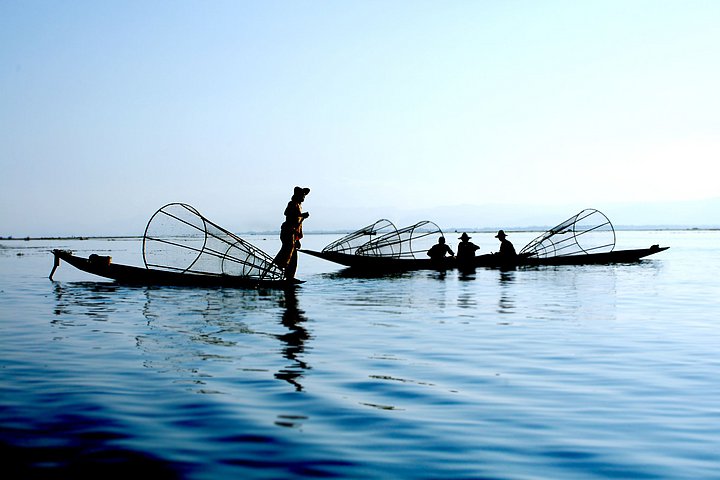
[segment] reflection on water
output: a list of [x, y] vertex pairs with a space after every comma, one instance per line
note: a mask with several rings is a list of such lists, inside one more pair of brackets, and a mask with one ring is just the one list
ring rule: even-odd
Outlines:
[[[555, 266], [529, 267], [518, 270], [511, 281], [505, 282], [508, 286], [514, 283], [514, 289], [522, 293], [515, 295], [515, 309], [521, 306], [533, 306], [531, 311], [521, 311], [529, 319], [563, 321], [570, 319], [608, 321], [616, 318], [618, 272], [631, 272], [633, 283], [644, 274], [643, 263], [630, 266], [631, 270], [626, 270], [621, 267], [602, 265], [574, 266]], [[531, 287], [533, 292], [526, 292]]]
[[[61, 327], [84, 326], [88, 320], [111, 323], [134, 313], [136, 318], [145, 320], [146, 330], [135, 336], [135, 345], [144, 354], [143, 367], [178, 376], [176, 383], [185, 383], [201, 393], [223, 393], [221, 389], [207, 387], [214, 374], [209, 373], [221, 362], [242, 372], [267, 372], [265, 367], [256, 367], [254, 363], [267, 364], [257, 360], [257, 353], [269, 351], [273, 353], [278, 352], [291, 363], [280, 366], [273, 377], [290, 383], [298, 392], [303, 389], [300, 379], [310, 367], [303, 358], [307, 342], [311, 337], [305, 326], [307, 319], [299, 304], [295, 287], [284, 290], [246, 290], [217, 288], [151, 287], [119, 286], [111, 283], [89, 282], [54, 283], [53, 290], [55, 298], [52, 323]], [[112, 320], [117, 312], [119, 318]]]
[[291, 291], [127, 287], [105, 282], [47, 282], [48, 257], [22, 279], [33, 257], [0, 257], [0, 317], [4, 330], [0, 359], [1, 447], [35, 470], [22, 477], [80, 478], [63, 467], [97, 461], [99, 478], [118, 465], [138, 464], [153, 476], [163, 466], [180, 478], [295, 478], [299, 477], [374, 478], [716, 478], [719, 433], [715, 417], [718, 410], [717, 353], [717, 233], [699, 254], [695, 248], [673, 249], [664, 258], [632, 265], [530, 268], [507, 271], [480, 268], [470, 272], [414, 272], [384, 276], [357, 276], [333, 273], [335, 266], [303, 273], [307, 283]]
[[476, 273], [477, 269], [474, 267], [466, 267], [458, 270], [458, 277], [460, 281], [473, 281], [476, 277]]
[[[79, 318], [85, 318], [86, 316], [95, 321], [107, 321], [115, 309], [113, 300], [117, 287], [114, 283], [94, 282], [82, 282], [70, 283], [52, 282], [55, 302], [54, 316], [62, 317], [53, 321], [59, 323], [73, 322]], [[72, 314], [77, 313], [81, 309], [82, 317], [73, 317]], [[78, 291], [84, 292], [78, 296]]]
[[286, 381], [295, 386], [296, 390], [300, 392], [303, 388], [299, 380], [301, 379], [304, 371], [310, 369], [307, 363], [302, 360], [302, 355], [305, 349], [305, 343], [310, 337], [303, 325], [306, 321], [305, 312], [299, 308], [296, 289], [292, 287], [284, 290], [284, 298], [280, 305], [284, 307], [281, 317], [281, 323], [290, 331], [277, 337], [284, 342], [283, 355], [293, 363], [276, 373], [275, 377]]
[[513, 286], [515, 279], [516, 270], [513, 268], [504, 268], [498, 270], [499, 276], [500, 293], [498, 303], [498, 313], [503, 314], [509, 314], [514, 312], [515, 304]]
[[328, 273], [321, 274], [321, 278], [329, 280], [344, 279], [380, 279], [391, 280], [395, 279], [410, 278], [416, 272], [408, 271], [379, 272], [373, 271], [367, 271], [350, 268], [344, 268], [340, 270]]

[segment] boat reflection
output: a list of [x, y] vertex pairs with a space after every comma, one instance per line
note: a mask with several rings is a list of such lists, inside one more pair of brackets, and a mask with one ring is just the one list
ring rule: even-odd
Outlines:
[[55, 307], [53, 313], [57, 318], [52, 321], [53, 324], [69, 325], [75, 323], [84, 323], [81, 319], [85, 318], [96, 321], [107, 321], [115, 310], [113, 296], [116, 291], [117, 287], [114, 283], [102, 282], [53, 282], [53, 292], [55, 299]]
[[[303, 357], [310, 334], [305, 327], [307, 320], [305, 313], [299, 306], [298, 294], [295, 288], [284, 290], [243, 290], [223, 288], [159, 287], [137, 287], [95, 282], [58, 282], [53, 285], [54, 300], [52, 323], [58, 327], [92, 327], [90, 321], [108, 323], [108, 333], [128, 335], [128, 344], [142, 351], [142, 366], [174, 377], [173, 383], [184, 384], [200, 393], [229, 393], [236, 388], [238, 371], [253, 375], [259, 372], [276, 372], [271, 377], [288, 383], [298, 391], [303, 389], [301, 379], [310, 367]], [[278, 362], [278, 352], [285, 361]]]
[[341, 270], [323, 274], [319, 277], [330, 280], [343, 279], [394, 279], [411, 278], [415, 271], [377, 271], [357, 269], [346, 267]]
[[[230, 289], [204, 290], [203, 299], [204, 307], [195, 306], [204, 321], [196, 325], [183, 324], [184, 332], [189, 327], [197, 332], [187, 337], [192, 341], [187, 346], [177, 348], [181, 359], [194, 350], [195, 358], [222, 362], [228, 362], [242, 372], [261, 372], [269, 370], [268, 366], [275, 363], [266, 356], [278, 351], [276, 344], [266, 340], [278, 340], [282, 343], [281, 354], [290, 363], [280, 368], [273, 376], [290, 384], [298, 391], [303, 390], [301, 379], [310, 367], [302, 358], [307, 340], [311, 337], [303, 325], [306, 321], [305, 312], [300, 308], [295, 287], [283, 290], [249, 291]], [[167, 329], [168, 323], [160, 319], [168, 312], [162, 312], [168, 307], [167, 298], [151, 300], [152, 295], [167, 296], [156, 290], [149, 292], [144, 314], [150, 323], [161, 324]], [[200, 376], [196, 366], [192, 369], [193, 376], [202, 378], [201, 382], [205, 385], [212, 374], [208, 368]], [[274, 331], [271, 317], [279, 320], [275, 325], [281, 325], [288, 332], [280, 333]], [[159, 304], [157, 310], [152, 306], [155, 301]], [[208, 348], [198, 350], [203, 345]]]

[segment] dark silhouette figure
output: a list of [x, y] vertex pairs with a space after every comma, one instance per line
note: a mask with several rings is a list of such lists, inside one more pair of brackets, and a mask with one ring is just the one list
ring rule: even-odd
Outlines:
[[280, 233], [280, 237], [282, 245], [280, 250], [275, 257], [274, 262], [283, 269], [287, 280], [294, 280], [297, 267], [298, 256], [297, 251], [301, 246], [300, 239], [303, 239], [302, 224], [305, 219], [309, 217], [309, 212], [302, 213], [302, 203], [306, 196], [310, 192], [310, 188], [303, 188], [295, 186], [293, 195], [288, 203], [284, 212], [285, 220], [281, 226]]
[[517, 256], [516, 252], [513, 245], [510, 241], [506, 239], [507, 236], [503, 230], [499, 230], [496, 236], [501, 242], [500, 249], [498, 255], [500, 255], [503, 261], [511, 262], [515, 260]]
[[445, 242], [446, 242], [445, 238], [443, 236], [439, 237], [438, 243], [433, 246], [427, 251], [427, 255], [433, 260], [442, 260], [447, 255], [454, 256], [454, 252], [452, 250]]
[[475, 258], [475, 252], [480, 248], [473, 243], [468, 241], [472, 238], [466, 234], [468, 233], [464, 233], [458, 238], [462, 241], [458, 244], [457, 251], [457, 258], [458, 264], [463, 265], [471, 264], [473, 259]]

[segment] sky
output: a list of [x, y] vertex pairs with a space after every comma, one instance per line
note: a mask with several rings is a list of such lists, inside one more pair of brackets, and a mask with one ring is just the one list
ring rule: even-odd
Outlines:
[[[355, 229], [387, 217], [397, 224], [410, 219], [477, 226], [557, 223], [585, 208], [597, 208], [630, 224], [658, 223], [671, 204], [704, 214], [667, 218], [671, 222], [720, 224], [716, 165], [720, 154], [720, 2], [709, 0], [487, 1], [359, 0], [297, 1], [58, 1], [0, 0], [0, 236], [141, 235], [154, 211], [171, 202], [188, 203], [219, 225], [235, 231], [277, 230], [294, 185], [312, 188], [303, 207], [311, 213], [305, 230]], [[657, 205], [653, 219], [648, 215], [648, 205]]]

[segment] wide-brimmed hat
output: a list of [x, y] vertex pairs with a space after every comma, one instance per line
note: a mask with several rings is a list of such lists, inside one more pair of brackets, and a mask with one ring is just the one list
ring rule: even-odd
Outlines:
[[503, 238], [507, 237], [507, 236], [503, 230], [499, 230], [495, 238]]
[[302, 188], [298, 186], [297, 186], [295, 187], [294, 188], [294, 195], [301, 195], [299, 194], [305, 195], [309, 194], [310, 190], [309, 188]]
[[468, 240], [473, 237], [468, 236], [467, 233], [463, 233], [459, 238], [461, 240]]

